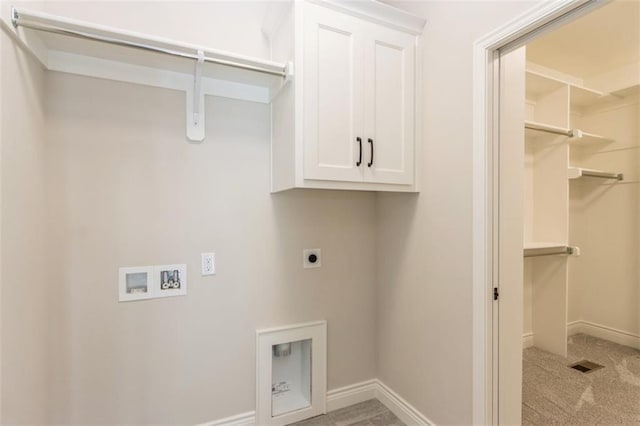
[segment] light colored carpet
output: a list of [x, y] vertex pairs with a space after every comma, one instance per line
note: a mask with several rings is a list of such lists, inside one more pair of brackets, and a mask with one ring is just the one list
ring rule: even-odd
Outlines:
[[296, 426], [405, 426], [390, 410], [376, 399], [373, 399], [357, 404], [319, 416], [293, 424]]
[[[523, 425], [640, 425], [640, 351], [624, 346], [583, 334], [577, 334], [568, 339], [568, 359], [534, 347], [525, 349], [523, 355]], [[567, 366], [582, 360], [586, 360], [601, 364], [604, 368], [584, 374]]]

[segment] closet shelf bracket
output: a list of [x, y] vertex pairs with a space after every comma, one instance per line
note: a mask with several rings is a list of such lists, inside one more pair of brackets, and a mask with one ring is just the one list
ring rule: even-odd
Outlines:
[[294, 71], [293, 70], [294, 66], [292, 61], [288, 61], [285, 67], [285, 74], [284, 81], [283, 85], [285, 85], [291, 81], [294, 75]]
[[11, 10], [11, 22], [14, 28], [18, 29], [18, 21], [19, 17], [17, 9], [14, 7], [12, 7]]
[[202, 69], [204, 62], [204, 52], [201, 50], [197, 50], [197, 59], [195, 64], [193, 93], [193, 98], [192, 102], [193, 108], [193, 113], [191, 117], [191, 121], [188, 120], [187, 137], [190, 141], [199, 142], [203, 141], [205, 136], [204, 127], [201, 118], [204, 114], [204, 94], [202, 90]]

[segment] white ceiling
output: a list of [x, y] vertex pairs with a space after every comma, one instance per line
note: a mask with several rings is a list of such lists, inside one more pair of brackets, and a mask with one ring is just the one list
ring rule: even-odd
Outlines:
[[599, 74], [617, 67], [640, 61], [640, 0], [617, 0], [598, 9], [535, 40], [527, 45], [527, 60], [582, 78]]

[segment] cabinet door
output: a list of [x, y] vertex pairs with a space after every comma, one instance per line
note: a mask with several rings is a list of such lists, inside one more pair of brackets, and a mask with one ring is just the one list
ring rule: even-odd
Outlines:
[[365, 135], [366, 147], [364, 151], [365, 181], [370, 182], [396, 184], [414, 184], [414, 167], [416, 96], [416, 36], [373, 24], [369, 24], [366, 31], [367, 37], [365, 44]]
[[[303, 90], [304, 179], [313, 179], [361, 182], [364, 160], [358, 165], [361, 151], [360, 144], [364, 148], [362, 99], [363, 83], [363, 56], [362, 23], [356, 18], [315, 5], [306, 3], [304, 9]], [[363, 139], [359, 144], [357, 137]]]

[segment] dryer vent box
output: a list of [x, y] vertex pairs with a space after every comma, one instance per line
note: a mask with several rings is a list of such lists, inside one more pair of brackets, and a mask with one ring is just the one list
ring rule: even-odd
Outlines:
[[321, 321], [265, 330], [258, 330], [257, 335], [257, 408], [257, 425], [285, 425], [326, 413], [326, 321]]

